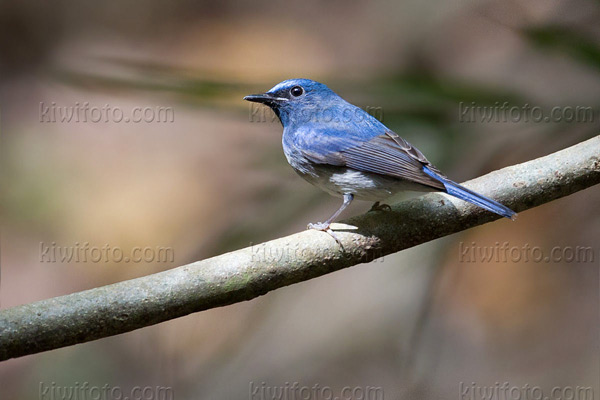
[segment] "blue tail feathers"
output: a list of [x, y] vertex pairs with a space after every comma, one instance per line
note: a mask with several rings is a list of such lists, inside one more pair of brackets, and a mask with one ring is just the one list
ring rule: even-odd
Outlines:
[[497, 202], [479, 194], [468, 189], [448, 179], [437, 174], [424, 165], [423, 170], [426, 174], [439, 181], [445, 186], [447, 193], [462, 200], [472, 203], [487, 210], [495, 213], [507, 218], [514, 220], [517, 214], [509, 208]]

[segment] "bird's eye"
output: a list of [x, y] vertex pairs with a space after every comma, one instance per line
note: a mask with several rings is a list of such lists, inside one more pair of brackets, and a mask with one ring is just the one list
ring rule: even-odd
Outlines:
[[300, 96], [304, 93], [304, 89], [300, 86], [295, 86], [290, 89], [290, 94], [295, 97], [299, 97]]

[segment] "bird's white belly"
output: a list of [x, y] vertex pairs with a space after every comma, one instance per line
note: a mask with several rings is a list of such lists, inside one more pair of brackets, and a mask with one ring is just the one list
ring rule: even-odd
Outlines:
[[341, 197], [347, 193], [352, 193], [356, 200], [379, 201], [389, 198], [399, 192], [406, 191], [431, 191], [432, 189], [425, 186], [396, 178], [373, 174], [347, 168], [322, 168], [317, 167], [319, 170], [317, 174], [306, 174], [300, 173], [301, 176], [311, 183], [332, 195], [337, 197]]

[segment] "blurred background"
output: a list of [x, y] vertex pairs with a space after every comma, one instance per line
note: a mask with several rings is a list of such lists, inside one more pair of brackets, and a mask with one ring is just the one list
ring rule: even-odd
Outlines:
[[[177, 0], [173, 1], [41, 2], [25, 0], [0, 2], [0, 58], [2, 198], [1, 309], [153, 273], [303, 230], [308, 222], [324, 220], [340, 203], [304, 181], [288, 166], [281, 148], [281, 126], [267, 110], [242, 101], [243, 95], [265, 91], [283, 79], [301, 77], [322, 81], [351, 103], [380, 110], [382, 122], [422, 150], [448, 176], [461, 182], [502, 167], [540, 157], [600, 134], [600, 4], [596, 1], [429, 1], [297, 2]], [[599, 270], [600, 188], [594, 187], [521, 214], [517, 222], [499, 221], [431, 242], [373, 262], [272, 292], [252, 301], [199, 313], [115, 337], [0, 363], [0, 389], [3, 399], [58, 399], [61, 388], [116, 386], [128, 394], [134, 387], [148, 388], [140, 398], [159, 399], [161, 388], [171, 388], [174, 399], [270, 399], [267, 388], [329, 387], [337, 398], [481, 399], [481, 388], [517, 387], [508, 398], [525, 398], [526, 387], [537, 387], [549, 398], [599, 398]], [[465, 120], [464, 105], [497, 106], [508, 102], [509, 106], [588, 107], [595, 112], [592, 120], [538, 122]], [[478, 249], [497, 249], [504, 245], [511, 248], [535, 247], [547, 255], [554, 249], [592, 249], [591, 257], [557, 257], [545, 262], [480, 258]], [[57, 249], [80, 248], [117, 248], [129, 255], [135, 248], [150, 249], [146, 262], [72, 260], [50, 256]], [[119, 114], [87, 114], [86, 122], [60, 114], [83, 107], [116, 109], [141, 120], [117, 121]], [[345, 216], [366, 212], [371, 204], [356, 202]], [[157, 249], [171, 248], [172, 257], [159, 260]], [[577, 388], [590, 388], [594, 397], [578, 395]]]

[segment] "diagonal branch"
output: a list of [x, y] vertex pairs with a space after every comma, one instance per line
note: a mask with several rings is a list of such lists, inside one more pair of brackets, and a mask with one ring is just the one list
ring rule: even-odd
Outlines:
[[[252, 299], [272, 290], [365, 262], [444, 236], [495, 220], [498, 216], [444, 194], [432, 193], [394, 206], [391, 212], [374, 212], [355, 217], [346, 221], [357, 228], [335, 232], [345, 246], [343, 250], [329, 235], [315, 231], [306, 231], [148, 276], [0, 311], [0, 361], [120, 334], [203, 310]], [[569, 148], [541, 158], [499, 170], [465, 183], [467, 187], [501, 202], [517, 211], [522, 211], [571, 194], [600, 183], [600, 135]]]

